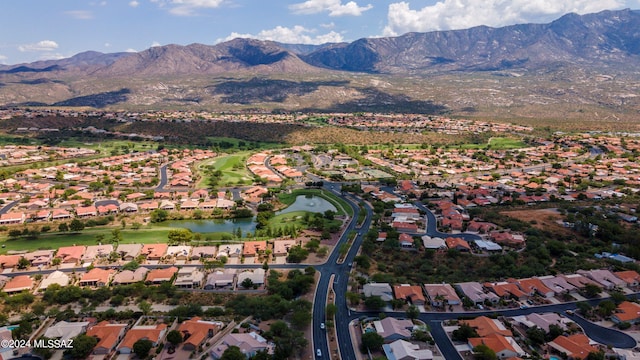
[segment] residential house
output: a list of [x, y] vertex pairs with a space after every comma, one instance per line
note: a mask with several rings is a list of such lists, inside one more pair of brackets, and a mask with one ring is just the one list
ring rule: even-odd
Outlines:
[[520, 234], [516, 234], [506, 231], [491, 231], [489, 234], [489, 239], [497, 243], [505, 246], [516, 247], [520, 247], [524, 246], [525, 242], [524, 237]]
[[532, 328], [537, 327], [543, 330], [547, 333], [550, 331], [550, 326], [554, 325], [566, 330], [567, 328], [566, 322], [570, 322], [568, 319], [561, 316], [556, 313], [531, 313], [531, 314], [519, 316], [514, 317], [513, 319], [524, 326], [526, 328]]
[[215, 257], [219, 259], [224, 256], [228, 258], [233, 257], [238, 257], [242, 254], [243, 248], [243, 244], [223, 244], [225, 245], [220, 245], [218, 249], [218, 253]]
[[59, 321], [53, 325], [48, 327], [43, 335], [47, 338], [52, 339], [69, 340], [77, 336], [86, 332], [90, 322], [75, 322]]
[[412, 331], [414, 326], [412, 321], [407, 319], [405, 320], [400, 320], [392, 317], [388, 317], [381, 320], [377, 320], [373, 322], [373, 326], [375, 327], [375, 331], [387, 342], [394, 341], [400, 339], [410, 339]]
[[569, 274], [567, 275], [563, 274], [557, 276], [562, 277], [570, 284], [577, 288], [576, 289], [582, 290], [586, 287], [585, 286], [589, 284], [601, 287], [598, 283], [580, 274]]
[[48, 275], [43, 279], [38, 287], [38, 290], [43, 291], [47, 289], [50, 285], [55, 284], [60, 285], [58, 286], [64, 287], [68, 286], [70, 282], [69, 276], [65, 273], [57, 270]]
[[119, 212], [124, 213], [137, 213], [139, 209], [137, 204], [129, 202], [124, 202], [126, 203], [121, 203], [119, 206]]
[[24, 258], [31, 262], [31, 266], [48, 266], [53, 258], [54, 250], [38, 250], [24, 254]]
[[21, 255], [0, 255], [0, 266], [4, 269], [11, 269], [17, 266], [18, 265], [20, 260], [23, 256]]
[[583, 275], [599, 284], [603, 288], [608, 290], [612, 290], [618, 288], [622, 288], [626, 286], [626, 282], [614, 275], [611, 271], [604, 269], [595, 269], [593, 270], [578, 270], [577, 273]]
[[114, 250], [113, 245], [111, 244], [104, 244], [102, 245], [93, 245], [87, 246], [84, 253], [81, 258], [82, 262], [92, 262], [99, 259], [103, 259], [108, 257]]
[[442, 283], [444, 284], [424, 284], [423, 286], [429, 300], [432, 306], [437, 307], [443, 307], [446, 305], [458, 305], [462, 302], [453, 288], [450, 284]]
[[114, 275], [112, 282], [113, 285], [128, 284], [144, 281], [149, 270], [144, 267], [139, 267], [134, 271], [128, 270], [124, 270]]
[[192, 351], [205, 344], [207, 340], [212, 338], [224, 325], [222, 322], [214, 321], [205, 321], [198, 317], [194, 317], [181, 323], [177, 330], [182, 333], [184, 341], [183, 344], [183, 350]]
[[497, 283], [484, 283], [483, 286], [487, 289], [491, 290], [497, 295], [502, 298], [513, 298], [517, 300], [523, 300], [527, 298], [527, 294], [520, 289], [515, 283], [505, 282], [499, 282]]
[[222, 338], [218, 345], [212, 347], [210, 351], [213, 358], [216, 359], [220, 359], [225, 350], [231, 346], [237, 346], [245, 356], [248, 359], [256, 355], [257, 351], [265, 351], [269, 354], [273, 354], [274, 349], [274, 345], [253, 331], [249, 333], [229, 333]]
[[621, 323], [625, 322], [633, 324], [636, 324], [640, 322], [640, 304], [633, 302], [625, 301], [620, 303], [611, 317], [612, 321], [616, 323]]
[[460, 238], [454, 237], [449, 237], [445, 239], [445, 243], [446, 243], [448, 249], [454, 249], [463, 252], [470, 252], [471, 248], [468, 242]]
[[181, 245], [174, 245], [172, 246], [168, 246], [166, 253], [166, 258], [173, 258], [176, 260], [188, 260], [191, 252], [192, 248], [191, 246]]
[[547, 345], [560, 354], [565, 354], [570, 359], [584, 359], [592, 352], [598, 352], [599, 349], [591, 345], [588, 337], [583, 334], [573, 334], [575, 335], [566, 336], [562, 335], [547, 344]]
[[520, 279], [515, 281], [520, 288], [522, 290], [530, 296], [534, 296], [536, 294], [540, 295], [547, 298], [555, 297], [555, 292], [546, 286], [540, 279], [536, 278], [528, 278], [526, 279]]
[[272, 253], [274, 257], [284, 257], [288, 256], [289, 249], [292, 247], [297, 245], [297, 241], [292, 239], [286, 239], [284, 240], [274, 240], [273, 245], [273, 253]]
[[5, 285], [3, 289], [4, 292], [9, 294], [19, 292], [26, 290], [32, 290], [34, 283], [31, 277], [27, 275], [19, 275], [10, 279]]
[[389, 283], [368, 283], [363, 285], [363, 290], [365, 297], [378, 296], [384, 301], [387, 302], [393, 300], [393, 291]]
[[265, 270], [261, 268], [257, 268], [250, 271], [243, 271], [237, 275], [237, 281], [240, 286], [245, 281], [250, 280], [253, 285], [257, 285], [259, 286], [264, 285], [265, 281]]
[[430, 360], [434, 359], [433, 352], [427, 349], [420, 349], [419, 345], [408, 342], [404, 340], [399, 339], [389, 344], [384, 344], [383, 349], [388, 360]]
[[235, 280], [236, 272], [234, 269], [224, 269], [224, 271], [216, 271], [209, 274], [206, 281], [204, 288], [206, 290], [223, 289], [227, 289], [232, 288]]
[[406, 284], [401, 285], [396, 285], [393, 287], [394, 293], [395, 298], [404, 300], [416, 306], [425, 304], [425, 297], [420, 286], [414, 286]]
[[192, 289], [201, 287], [205, 276], [205, 274], [197, 268], [193, 267], [183, 267], [177, 272], [177, 276], [174, 285], [180, 288], [187, 288]]
[[267, 248], [267, 244], [266, 241], [245, 241], [242, 255], [245, 257], [245, 261], [249, 261], [247, 262], [251, 264], [251, 260], [246, 259], [256, 257], [265, 252]]
[[133, 351], [133, 345], [139, 340], [143, 339], [150, 340], [153, 344], [154, 347], [158, 346], [166, 334], [167, 326], [166, 324], [156, 324], [158, 325], [140, 326], [135, 326], [128, 330], [120, 344], [118, 345], [117, 350], [122, 354], [131, 354]]
[[26, 216], [24, 212], [6, 212], [8, 213], [1, 214], [0, 217], [0, 225], [21, 224], [26, 220]]
[[124, 335], [127, 324], [123, 324], [111, 323], [107, 321], [103, 321], [87, 329], [86, 335], [95, 337], [99, 340], [92, 352], [95, 355], [105, 355], [110, 353], [115, 350], [115, 347]]
[[121, 256], [122, 260], [127, 261], [132, 261], [136, 259], [140, 254], [143, 247], [143, 244], [119, 244], [116, 250], [117, 253]]
[[638, 287], [640, 284], [640, 274], [633, 270], [628, 270], [626, 271], [622, 271], [614, 272], [615, 276], [621, 279], [626, 283], [627, 287], [632, 288], [632, 289]]
[[412, 236], [408, 234], [404, 233], [400, 233], [398, 241], [399, 239], [400, 248], [403, 249], [414, 249], [414, 241]]
[[55, 221], [71, 219], [72, 218], [72, 214], [68, 211], [62, 208], [56, 208], [58, 209], [53, 209], [51, 215], [51, 219]]
[[157, 285], [163, 282], [171, 281], [174, 275], [178, 272], [178, 268], [173, 266], [168, 268], [159, 268], [150, 270], [147, 274], [146, 278], [145, 283]]
[[78, 263], [81, 259], [85, 251], [85, 246], [68, 246], [59, 248], [56, 254], [55, 258], [61, 258], [61, 263], [70, 264], [74, 264]]
[[97, 216], [98, 214], [97, 208], [95, 206], [91, 205], [92, 206], [85, 206], [76, 208], [76, 215], [78, 218], [82, 218], [93, 217]]
[[439, 237], [431, 237], [427, 235], [421, 237], [423, 244], [424, 248], [427, 249], [438, 250], [447, 249], [447, 245], [445, 241], [445, 240]]
[[82, 275], [79, 284], [81, 286], [86, 286], [99, 287], [106, 286], [110, 283], [111, 277], [115, 274], [115, 270], [106, 269], [98, 268], [94, 268]]
[[457, 288], [462, 294], [468, 298], [475, 304], [481, 304], [487, 301], [493, 303], [497, 303], [500, 298], [496, 294], [492, 292], [486, 291], [480, 283], [476, 282], [467, 282], [463, 283], [459, 283], [455, 284], [455, 288]]
[[140, 253], [140, 255], [144, 255], [147, 260], [158, 261], [162, 259], [166, 253], [168, 246], [166, 243], [161, 243], [159, 244], [144, 244]]
[[214, 259], [217, 253], [217, 247], [215, 246], [194, 246], [191, 252], [191, 260], [210, 259]]
[[526, 354], [522, 348], [518, 345], [512, 337], [509, 337], [498, 334], [492, 334], [484, 337], [468, 338], [469, 346], [473, 348], [480, 345], [484, 345], [493, 350], [499, 359], [505, 359], [520, 358]]
[[548, 276], [537, 277], [547, 288], [551, 289], [554, 293], [559, 295], [564, 294], [573, 293], [577, 291], [576, 287], [568, 282], [565, 277], [559, 276], [550, 275]]
[[492, 334], [497, 334], [505, 336], [512, 336], [511, 331], [506, 328], [500, 321], [496, 319], [492, 319], [485, 316], [481, 316], [474, 319], [466, 320], [462, 320], [461, 322], [466, 324], [475, 329], [479, 336], [480, 337], [484, 337], [488, 336]]

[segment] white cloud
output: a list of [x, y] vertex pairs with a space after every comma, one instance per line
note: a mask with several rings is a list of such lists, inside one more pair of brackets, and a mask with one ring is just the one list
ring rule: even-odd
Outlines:
[[134, 7], [134, 8], [139, 6], [141, 4], [138, 1], [134, 0], [133, 0], [129, 2], [129, 6]]
[[107, 42], [107, 43], [104, 44], [104, 47], [108, 48], [111, 47], [111, 44]]
[[40, 60], [58, 60], [63, 59], [69, 57], [59, 53], [45, 53], [40, 56]]
[[388, 23], [384, 30], [384, 36], [393, 36], [413, 31], [421, 32], [439, 30], [462, 29], [482, 25], [492, 26], [496, 27], [519, 23], [542, 23], [551, 21], [567, 13], [572, 12], [582, 14], [596, 12], [607, 9], [622, 8], [625, 4], [625, 0], [602, 0], [598, 1], [586, 0], [442, 0], [432, 5], [416, 10], [410, 8], [409, 2], [404, 1], [390, 4], [388, 10]]
[[50, 40], [42, 40], [41, 42], [21, 45], [18, 46], [18, 50], [21, 52], [43, 52], [52, 51], [60, 46], [54, 41]]
[[215, 42], [219, 42], [231, 40], [235, 38], [249, 38], [274, 41], [292, 44], [321, 44], [329, 42], [342, 42], [343, 38], [340, 34], [334, 31], [324, 34], [315, 34], [314, 30], [307, 29], [302, 26], [297, 25], [292, 28], [278, 26], [274, 29], [264, 30], [255, 35], [248, 34], [232, 33], [227, 37], [223, 39], [219, 39]]
[[132, 48], [129, 48], [124, 51], [130, 53], [134, 53], [138, 52], [137, 50]]
[[205, 9], [218, 8], [226, 0], [151, 0], [152, 3], [155, 3], [162, 8], [168, 7], [171, 14], [179, 16], [190, 16], [197, 15], [197, 11], [200, 9]]
[[153, 41], [151, 45], [151, 47], [157, 47], [162, 45], [158, 42], [156, 41]]
[[93, 19], [93, 14], [91, 11], [81, 10], [73, 10], [71, 11], [66, 11], [65, 13], [70, 16], [76, 19], [82, 20], [86, 20]]
[[330, 16], [360, 16], [364, 12], [371, 9], [373, 7], [370, 3], [365, 6], [360, 6], [354, 1], [350, 1], [343, 5], [341, 0], [307, 0], [307, 1], [290, 5], [289, 7], [295, 14], [314, 14], [326, 11], [328, 11]]
[[8, 60], [8, 57], [3, 55], [0, 55], [0, 64], [7, 64], [6, 60]]

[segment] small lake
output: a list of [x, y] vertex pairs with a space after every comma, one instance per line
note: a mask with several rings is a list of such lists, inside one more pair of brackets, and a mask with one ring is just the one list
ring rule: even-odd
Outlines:
[[315, 196], [308, 197], [305, 195], [301, 195], [296, 197], [296, 199], [294, 203], [288, 207], [280, 211], [276, 212], [276, 215], [285, 214], [290, 212], [299, 211], [306, 211], [316, 213], [323, 213], [328, 210], [337, 211], [336, 207], [331, 203], [323, 198]]
[[[181, 220], [167, 221], [160, 224], [164, 226], [176, 228], [187, 228], [196, 233], [206, 233], [221, 232], [234, 233], [238, 227], [245, 233], [250, 232], [254, 233], [256, 229], [256, 223], [254, 218], [245, 218], [241, 219], [217, 219], [195, 220]], [[334, 205], [320, 197], [314, 196], [308, 197], [305, 195], [296, 196], [295, 202], [290, 206], [280, 211], [276, 212], [276, 215], [284, 214], [296, 211], [306, 211], [316, 213], [323, 213], [328, 210], [337, 211]]]

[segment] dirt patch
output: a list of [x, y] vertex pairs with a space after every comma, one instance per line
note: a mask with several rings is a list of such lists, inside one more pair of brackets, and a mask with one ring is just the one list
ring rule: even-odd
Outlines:
[[561, 223], [563, 220], [563, 215], [558, 212], [556, 208], [550, 208], [546, 209], [526, 209], [500, 212], [500, 214], [508, 216], [529, 223], [534, 227], [543, 230], [558, 232], [569, 235], [572, 234], [571, 230], [562, 226]]

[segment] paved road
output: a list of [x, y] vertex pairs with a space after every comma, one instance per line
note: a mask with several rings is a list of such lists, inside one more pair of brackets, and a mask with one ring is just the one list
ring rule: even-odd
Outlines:
[[0, 215], [4, 214], [10, 211], [13, 207], [19, 203], [19, 201], [14, 201], [12, 202], [7, 204], [3, 207], [0, 210]]
[[168, 182], [167, 168], [168, 164], [163, 164], [165, 165], [160, 166], [159, 171], [160, 180], [158, 185], [156, 186], [155, 190], [158, 191], [162, 191], [167, 184]]

